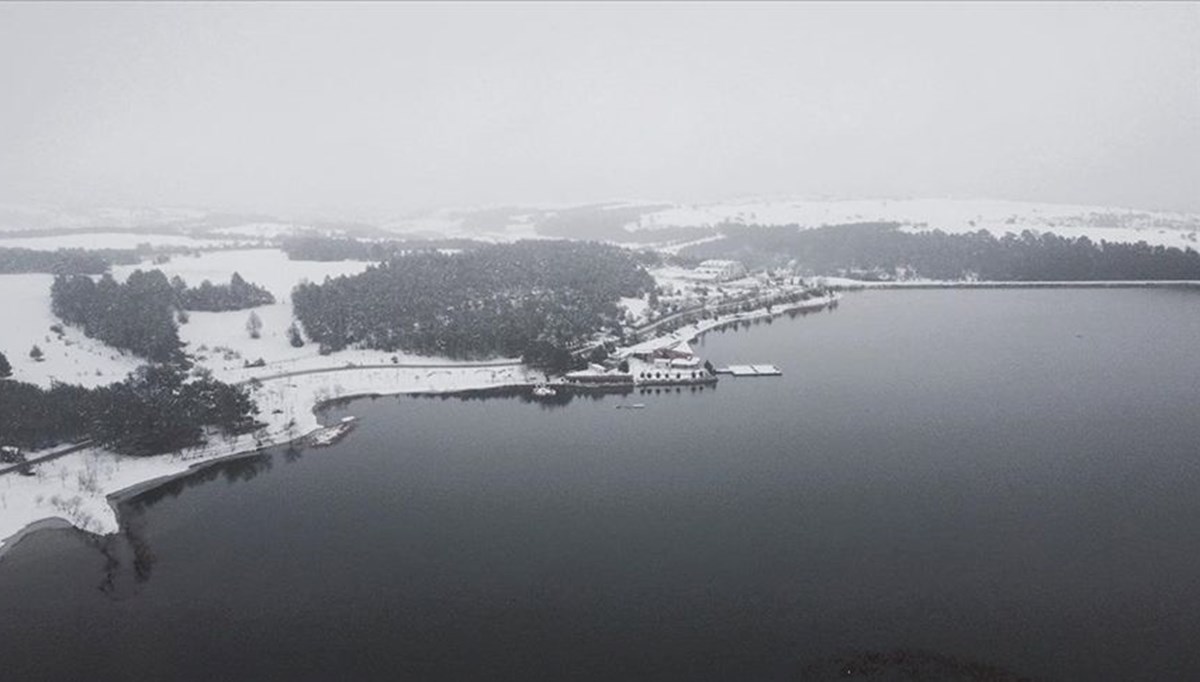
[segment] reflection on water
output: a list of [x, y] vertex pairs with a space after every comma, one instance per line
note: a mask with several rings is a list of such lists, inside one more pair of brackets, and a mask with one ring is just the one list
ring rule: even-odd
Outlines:
[[[121, 502], [122, 512], [127, 515], [135, 515], [165, 499], [177, 497], [185, 490], [222, 478], [229, 484], [249, 481], [273, 467], [273, 455], [269, 452], [262, 452], [228, 459], [208, 464], [192, 472], [165, 482]], [[289, 445], [288, 450], [299, 450], [299, 446]], [[300, 455], [296, 455], [289, 460], [294, 462]]]
[[[113, 598], [122, 599], [136, 594], [137, 585], [150, 581], [156, 557], [144, 533], [146, 510], [165, 500], [179, 497], [186, 490], [223, 478], [228, 484], [247, 482], [272, 469], [274, 460], [273, 453], [263, 452], [215, 462], [118, 502], [120, 533], [103, 537], [91, 536], [91, 543], [105, 558], [104, 576], [100, 590]], [[288, 463], [298, 461], [302, 455], [302, 448], [294, 443], [286, 446], [281, 452]]]
[[[1200, 298], [1172, 292], [995, 291], [987, 292], [868, 292], [833, 316], [737, 326], [705, 338], [703, 354], [717, 364], [777, 362], [782, 378], [721, 378], [720, 388], [660, 387], [618, 395], [565, 393], [535, 401], [526, 389], [382, 398], [330, 406], [325, 422], [353, 413], [362, 424], [338, 445], [306, 452], [284, 447], [207, 468], [128, 500], [122, 535], [94, 548], [36, 533], [0, 565], [0, 635], [7, 678], [64, 680], [183, 679], [560, 679], [611, 680], [958, 679], [1200, 679], [1200, 583], [1200, 470], [1197, 466]], [[613, 409], [637, 401], [645, 410]]]

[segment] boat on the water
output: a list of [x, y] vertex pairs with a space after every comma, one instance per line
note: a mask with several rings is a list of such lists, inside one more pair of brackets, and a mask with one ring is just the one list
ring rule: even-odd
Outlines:
[[533, 387], [532, 392], [533, 396], [538, 397], [551, 397], [556, 395], [557, 393], [555, 389], [544, 383], [539, 383]]
[[616, 409], [643, 409], [647, 406], [643, 403], [634, 403], [632, 404], [621, 404], [615, 405]]

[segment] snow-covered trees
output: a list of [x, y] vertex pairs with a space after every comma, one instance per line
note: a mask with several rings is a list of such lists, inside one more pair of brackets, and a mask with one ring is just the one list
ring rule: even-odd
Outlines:
[[287, 329], [287, 335], [291, 346], [298, 348], [304, 346], [304, 339], [297, 324], [294, 321]]
[[22, 248], [0, 248], [0, 273], [100, 274], [107, 271], [113, 263], [130, 264], [140, 261], [137, 252], [133, 250], [121, 250], [105, 249], [99, 250], [59, 249], [55, 251], [47, 251]]
[[541, 241], [487, 246], [451, 255], [432, 252], [415, 253], [395, 258], [358, 275], [327, 280], [324, 284], [301, 284], [293, 293], [294, 311], [310, 339], [333, 351], [354, 343], [386, 351], [399, 350], [460, 358], [522, 356], [537, 363], [569, 361], [568, 348], [605, 328], [620, 328], [621, 312], [616, 304], [621, 296], [639, 297], [653, 287], [653, 279], [626, 250], [596, 243]]
[[51, 291], [53, 312], [66, 322], [81, 326], [86, 334], [116, 347], [157, 362], [174, 362], [184, 358], [177, 325], [188, 322], [187, 310], [236, 310], [275, 302], [273, 296], [263, 288], [249, 283], [235, 273], [228, 285], [213, 285], [206, 280], [199, 288], [189, 289], [180, 277], [169, 279], [159, 270], [143, 271], [137, 270], [123, 284], [106, 274], [97, 281], [82, 275], [56, 277]]
[[51, 290], [53, 312], [66, 322], [81, 326], [87, 336], [99, 339], [115, 347], [158, 362], [172, 362], [182, 359], [183, 353], [175, 321], [176, 293], [164, 274], [157, 270], [147, 272], [138, 270], [132, 273], [124, 283], [119, 283], [108, 274], [95, 281], [86, 276], [56, 277]]
[[960, 234], [949, 234], [936, 230], [928, 232], [906, 232], [897, 223], [860, 223], [801, 230], [791, 227], [731, 226], [724, 230], [724, 238], [683, 248], [680, 255], [695, 258], [737, 258], [752, 266], [789, 266], [804, 272], [819, 274], [849, 274], [862, 279], [888, 279], [898, 276], [953, 280], [973, 278], [996, 281], [1190, 280], [1200, 278], [1200, 252], [1138, 243], [1093, 242], [1085, 237], [1072, 239], [1049, 233], [1040, 234], [1030, 231], [998, 237], [984, 230]]
[[232, 276], [229, 284], [215, 285], [206, 279], [196, 288], [187, 288], [183, 280], [177, 277], [172, 279], [172, 286], [177, 292], [179, 308], [196, 311], [221, 311], [240, 310], [275, 303], [274, 296], [264, 288], [248, 282], [235, 272]]
[[245, 433], [259, 426], [255, 418], [257, 408], [246, 389], [202, 376], [190, 380], [176, 367], [148, 364], [120, 383], [94, 389], [56, 383], [49, 389], [14, 381], [0, 382], [0, 413], [6, 417], [0, 425], [0, 441], [29, 449], [90, 438], [115, 451], [137, 455], [160, 454], [196, 444], [203, 440], [204, 428], [210, 427], [229, 434]]

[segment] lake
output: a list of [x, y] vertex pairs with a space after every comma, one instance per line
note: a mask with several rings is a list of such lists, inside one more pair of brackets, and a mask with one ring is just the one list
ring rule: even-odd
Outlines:
[[[329, 409], [326, 420], [358, 415], [361, 425], [335, 447], [270, 453], [215, 466], [125, 503], [125, 534], [101, 542], [69, 529], [34, 533], [0, 562], [0, 678], [17, 680], [408, 679], [749, 680], [826, 679], [844, 668], [915, 666], [938, 679], [1031, 677], [1037, 679], [1200, 679], [1200, 300], [1200, 292], [1161, 290], [874, 291], [847, 295], [838, 309], [711, 334], [697, 348], [712, 363], [775, 363], [785, 372], [778, 378], [723, 378], [716, 388], [584, 397], [549, 405], [518, 396], [365, 398]], [[637, 401], [645, 410], [613, 409]]]

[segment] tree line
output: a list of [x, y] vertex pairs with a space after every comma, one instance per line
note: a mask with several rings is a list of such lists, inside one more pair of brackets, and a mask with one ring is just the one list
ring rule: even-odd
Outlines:
[[314, 236], [304, 236], [284, 239], [280, 247], [287, 255], [290, 260], [317, 261], [337, 261], [350, 260], [379, 262], [416, 251], [448, 250], [461, 251], [479, 247], [484, 243], [465, 239], [364, 241], [347, 237], [343, 238]]
[[654, 288], [654, 281], [631, 253], [616, 247], [594, 243], [559, 241], [526, 241], [503, 245], [487, 245], [456, 254], [422, 251], [394, 257], [357, 275], [327, 279], [323, 284], [303, 283], [293, 291], [294, 312], [309, 336], [329, 352], [353, 345], [387, 351], [399, 350], [464, 359], [519, 356], [532, 363], [547, 366], [569, 361], [568, 348], [603, 330], [619, 331], [621, 315], [617, 303], [621, 296], [640, 296]]
[[681, 256], [696, 258], [737, 258], [752, 267], [793, 265], [800, 273], [820, 275], [859, 274], [890, 277], [905, 276], [944, 280], [1035, 281], [1157, 280], [1200, 279], [1200, 254], [1194, 250], [1135, 243], [1094, 242], [1086, 237], [1072, 239], [1049, 233], [1039, 234], [1028, 230], [997, 237], [984, 230], [960, 234], [901, 231], [897, 223], [863, 223], [802, 230], [795, 225], [780, 227], [748, 226], [727, 226], [722, 229], [725, 238], [682, 249]]
[[221, 382], [204, 373], [190, 379], [181, 368], [164, 365], [149, 365], [139, 368], [123, 382], [92, 389], [56, 382], [48, 390], [32, 384], [8, 380], [0, 382], [0, 444], [33, 449], [89, 439], [114, 452], [139, 456], [161, 454], [204, 443], [208, 429], [228, 435], [248, 433], [262, 426], [256, 419], [258, 409], [247, 390], [242, 387]]
[[178, 310], [234, 310], [273, 302], [274, 298], [263, 288], [246, 282], [235, 272], [229, 285], [213, 285], [207, 281], [197, 288], [189, 290], [181, 278], [170, 280], [159, 270], [136, 270], [121, 284], [108, 273], [95, 280], [87, 275], [56, 276], [51, 288], [52, 312], [67, 323], [79, 325], [88, 337], [99, 339], [110, 345], [156, 362], [167, 363], [183, 362], [184, 357], [176, 320]]
[[106, 249], [101, 250], [61, 249], [50, 251], [21, 248], [0, 248], [0, 274], [19, 274], [36, 273], [59, 274], [100, 274], [106, 272], [115, 264], [135, 264], [141, 259], [135, 250]]
[[178, 305], [182, 309], [192, 311], [209, 311], [213, 312], [239, 310], [275, 303], [275, 297], [264, 287], [247, 282], [235, 271], [228, 284], [215, 284], [205, 279], [198, 287], [188, 288], [185, 282], [177, 276], [172, 278], [171, 283], [176, 292]]

